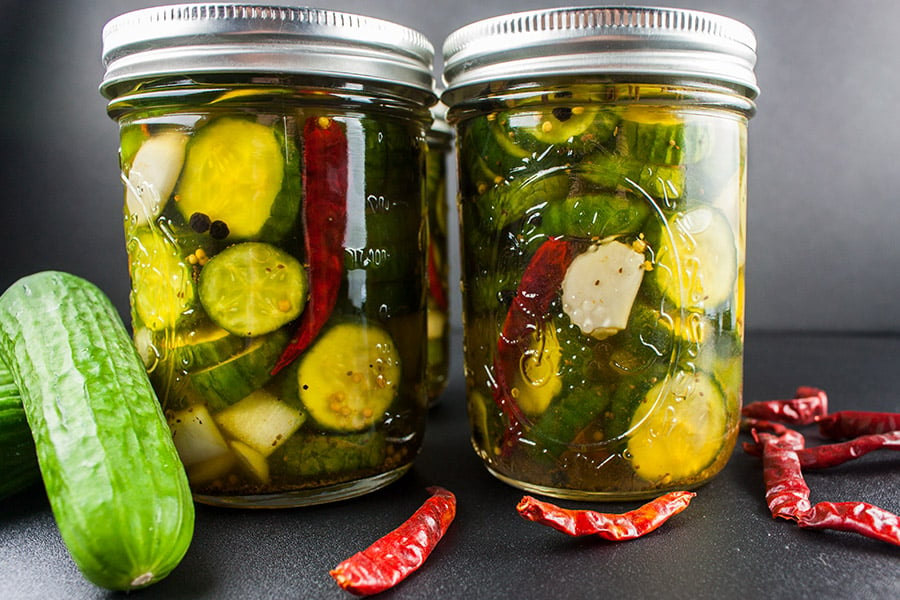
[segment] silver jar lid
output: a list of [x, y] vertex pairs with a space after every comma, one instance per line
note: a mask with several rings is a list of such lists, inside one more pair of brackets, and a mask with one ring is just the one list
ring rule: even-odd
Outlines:
[[748, 98], [755, 98], [759, 92], [754, 71], [756, 60], [756, 41], [753, 31], [741, 22], [726, 17], [698, 11], [650, 7], [567, 7], [516, 13], [482, 20], [463, 27], [447, 37], [443, 46], [445, 93], [444, 98], [450, 105], [470, 95], [472, 86], [482, 87], [489, 82], [556, 76], [605, 74], [643, 76], [671, 76], [710, 80], [739, 87]]
[[433, 98], [433, 46], [421, 33], [401, 25], [369, 17], [315, 8], [208, 3], [163, 6], [133, 11], [110, 20], [102, 30], [102, 60], [106, 71], [99, 90], [109, 98], [118, 84], [156, 77], [219, 73], [297, 74], [350, 79], [354, 81], [373, 81], [406, 87], [426, 98]]

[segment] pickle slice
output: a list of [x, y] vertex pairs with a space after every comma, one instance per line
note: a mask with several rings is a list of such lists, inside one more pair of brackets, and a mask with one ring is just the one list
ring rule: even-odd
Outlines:
[[136, 315], [145, 326], [152, 331], [158, 331], [173, 328], [178, 321], [189, 313], [194, 301], [195, 293], [189, 265], [179, 256], [179, 248], [160, 233], [146, 228], [137, 231], [128, 241], [128, 251], [132, 283], [131, 302]]
[[368, 428], [380, 420], [395, 398], [400, 383], [401, 369], [399, 353], [393, 341], [387, 332], [371, 324], [340, 323], [323, 334], [302, 359], [297, 372], [300, 398], [312, 419], [324, 429], [339, 431], [358, 431]]
[[289, 337], [287, 331], [279, 330], [265, 336], [254, 338], [242, 352], [223, 362], [212, 367], [191, 373], [189, 377], [191, 386], [208, 404], [212, 410], [220, 410], [244, 398], [256, 390], [262, 388], [271, 378], [270, 371], [286, 345]]
[[289, 254], [271, 245], [259, 242], [247, 242], [230, 247], [213, 257], [202, 269], [199, 281], [199, 293], [201, 302], [208, 315], [217, 325], [234, 334], [246, 337], [254, 337], [272, 332], [298, 317], [305, 307], [308, 293], [308, 283], [306, 273], [299, 261]]
[[258, 237], [270, 218], [278, 212], [275, 205], [286, 176], [285, 159], [285, 144], [281, 143], [273, 128], [247, 119], [224, 117], [212, 122], [200, 129], [188, 145], [183, 171], [177, 192], [177, 205], [186, 221], [199, 212], [214, 222], [224, 223], [229, 239], [246, 239]]
[[628, 435], [627, 454], [636, 473], [647, 481], [664, 483], [688, 480], [699, 474], [716, 459], [727, 436], [726, 402], [718, 385], [705, 374], [680, 371], [673, 377], [662, 380], [649, 389], [632, 416]]
[[677, 308], [698, 308], [713, 309], [734, 297], [736, 288], [735, 283], [738, 271], [736, 242], [729, 221], [719, 210], [707, 206], [701, 206], [692, 210], [677, 214], [668, 221], [668, 227], [660, 232], [656, 252], [656, 263], [652, 272], [659, 289]]

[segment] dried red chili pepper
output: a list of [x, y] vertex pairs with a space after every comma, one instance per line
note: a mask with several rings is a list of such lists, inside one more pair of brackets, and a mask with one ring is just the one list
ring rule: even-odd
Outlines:
[[[823, 469], [839, 465], [858, 458], [873, 451], [885, 449], [890, 450], [900, 450], [900, 430], [886, 433], [861, 436], [849, 441], [798, 449], [796, 452], [802, 469]], [[762, 457], [763, 445], [759, 443], [743, 443], [744, 450], [749, 454]], [[788, 436], [800, 433], [789, 430]]]
[[276, 373], [291, 363], [311, 344], [330, 317], [336, 303], [343, 271], [343, 244], [347, 220], [348, 149], [346, 136], [340, 124], [330, 118], [321, 116], [308, 118], [304, 126], [303, 179], [305, 189], [303, 212], [306, 251], [309, 262], [310, 293], [308, 301], [293, 338], [276, 363], [271, 373]]
[[874, 451], [883, 449], [900, 450], [900, 431], [892, 431], [887, 433], [864, 435], [845, 442], [822, 445], [797, 451], [803, 469], [821, 469], [836, 466], [857, 458]]
[[798, 518], [798, 523], [802, 528], [825, 529], [852, 532], [895, 545], [900, 545], [900, 518], [896, 515], [878, 507], [864, 502], [819, 502], [806, 514]]
[[521, 436], [521, 413], [513, 398], [507, 374], [517, 369], [522, 355], [529, 344], [529, 338], [536, 332], [541, 332], [550, 307], [561, 286], [567, 270], [574, 257], [574, 248], [572, 243], [562, 239], [550, 237], [539, 247], [525, 268], [515, 296], [507, 313], [498, 341], [496, 358], [494, 363], [495, 371], [494, 400], [509, 419], [505, 443], [507, 448]]
[[807, 386], [801, 386], [796, 390], [794, 398], [787, 400], [776, 400], [752, 402], [743, 407], [741, 412], [744, 417], [776, 421], [797, 425], [806, 425], [814, 423], [817, 418], [827, 415], [827, 396], [823, 390]]
[[677, 491], [663, 495], [637, 509], [620, 514], [602, 513], [590, 510], [566, 509], [548, 502], [544, 502], [530, 496], [524, 496], [516, 507], [519, 514], [525, 519], [546, 525], [571, 536], [596, 535], [610, 541], [623, 541], [637, 538], [655, 530], [671, 517], [687, 508], [695, 493], [686, 491]]
[[818, 418], [817, 422], [820, 434], [830, 439], [842, 439], [853, 438], [861, 435], [885, 433], [900, 430], [900, 413], [893, 413], [858, 411], [840, 411]]
[[797, 452], [801, 448], [796, 439], [779, 437], [766, 433], [756, 433], [755, 435], [763, 450], [763, 473], [766, 491], [766, 501], [773, 517], [796, 520], [810, 510], [809, 489], [805, 482]]
[[[788, 438], [796, 443], [800, 447], [805, 446], [805, 438], [801, 433], [775, 421], [748, 417], [744, 417], [741, 421], [741, 428], [747, 431], [766, 432], [771, 433], [779, 437]], [[758, 443], [751, 443], [745, 442], [743, 445], [745, 451], [756, 456], [762, 456], [762, 445]]]
[[341, 562], [329, 572], [341, 588], [358, 595], [371, 595], [387, 590], [401, 581], [421, 566], [444, 535], [456, 515], [456, 499], [453, 493], [441, 487], [432, 487], [427, 489], [432, 495], [410, 518], [399, 527], [378, 540], [366, 549]]
[[439, 271], [437, 263], [437, 249], [433, 241], [429, 241], [429, 251], [427, 267], [429, 288], [429, 294], [439, 309], [443, 311], [447, 311], [449, 306], [449, 302], [444, 280]]

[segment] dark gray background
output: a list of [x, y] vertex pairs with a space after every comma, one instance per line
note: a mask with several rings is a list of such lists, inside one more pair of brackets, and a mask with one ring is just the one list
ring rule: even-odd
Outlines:
[[[900, 316], [893, 303], [900, 294], [897, 188], [900, 133], [896, 100], [900, 97], [900, 37], [896, 33], [900, 4], [895, 0], [762, 0], [668, 0], [664, 5], [714, 11], [740, 19], [755, 29], [759, 42], [758, 78], [762, 89], [758, 115], [751, 121], [749, 182], [748, 329], [817, 330], [900, 333]], [[125, 314], [128, 284], [120, 213], [121, 193], [116, 161], [117, 135], [96, 89], [101, 78], [100, 31], [104, 22], [120, 13], [157, 3], [144, 1], [98, 0], [0, 0], [0, 248], [2, 289], [24, 274], [48, 268], [68, 270], [92, 280], [104, 289]], [[500, 0], [425, 2], [421, 0], [336, 0], [316, 5], [398, 21], [424, 32], [438, 49], [448, 33], [467, 22], [512, 11], [549, 6], [548, 2]]]

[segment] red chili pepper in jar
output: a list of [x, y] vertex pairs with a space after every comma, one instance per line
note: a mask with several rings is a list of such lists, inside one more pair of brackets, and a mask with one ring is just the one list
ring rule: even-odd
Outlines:
[[498, 341], [495, 368], [494, 400], [509, 419], [506, 447], [521, 436], [521, 412], [515, 402], [509, 383], [509, 374], [515, 371], [532, 335], [541, 331], [551, 305], [558, 293], [575, 253], [573, 243], [559, 238], [550, 237], [539, 247], [525, 268], [514, 298], [508, 311]]
[[343, 245], [347, 217], [348, 149], [346, 135], [340, 124], [327, 116], [310, 117], [304, 125], [303, 178], [305, 194], [303, 210], [304, 238], [309, 265], [310, 292], [308, 301], [293, 338], [276, 363], [271, 373], [276, 373], [291, 363], [311, 344], [330, 317], [336, 303], [343, 273]]
[[518, 513], [525, 519], [546, 525], [571, 536], [596, 535], [610, 541], [622, 541], [635, 539], [655, 530], [671, 517], [687, 508], [695, 493], [684, 491], [676, 491], [661, 496], [637, 509], [619, 514], [597, 512], [592, 510], [566, 509], [551, 503], [541, 501], [530, 496], [524, 496], [517, 506]]
[[432, 487], [428, 489], [432, 495], [406, 522], [362, 551], [341, 562], [330, 573], [341, 588], [358, 595], [370, 595], [384, 591], [394, 586], [420, 567], [446, 532], [456, 515], [456, 499], [453, 493], [441, 487]]
[[427, 260], [427, 269], [429, 289], [429, 295], [434, 301], [438, 309], [446, 312], [449, 307], [448, 293], [445, 287], [445, 281], [441, 274], [438, 264], [438, 251], [436, 246], [433, 241], [429, 241], [429, 252]]

